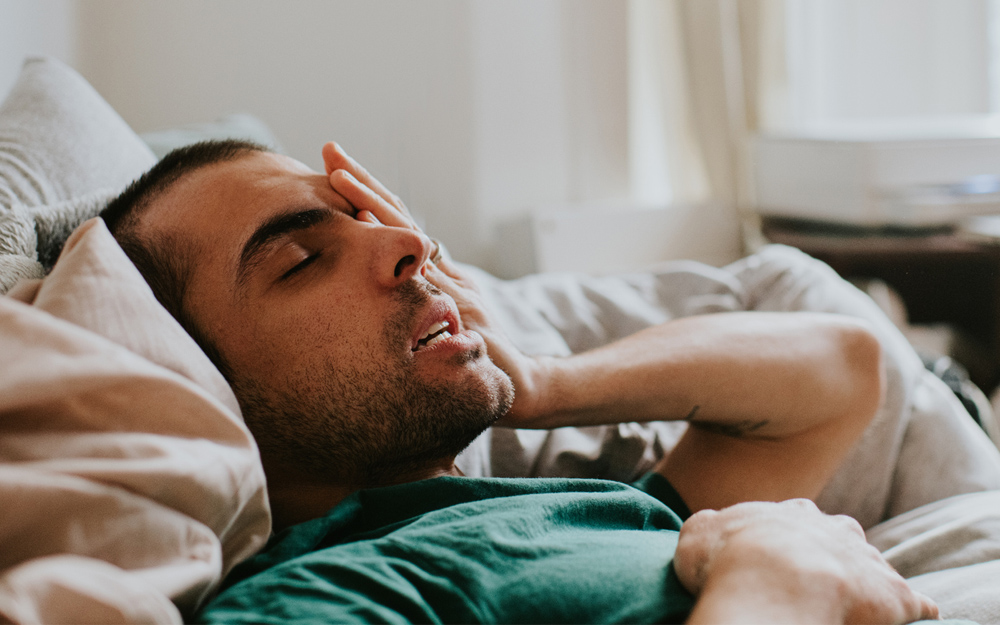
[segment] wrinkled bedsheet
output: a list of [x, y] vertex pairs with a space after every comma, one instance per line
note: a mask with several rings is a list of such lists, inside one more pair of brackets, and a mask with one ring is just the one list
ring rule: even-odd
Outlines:
[[[946, 386], [926, 370], [908, 342], [871, 299], [838, 276], [828, 266], [793, 248], [774, 244], [728, 267], [716, 268], [693, 262], [670, 262], [646, 272], [622, 276], [596, 277], [574, 274], [545, 274], [505, 282], [476, 271], [483, 293], [518, 346], [528, 353], [564, 355], [599, 346], [648, 326], [682, 316], [740, 310], [836, 312], [868, 319], [884, 347], [887, 370], [887, 393], [882, 409], [816, 503], [827, 512], [853, 516], [880, 541], [894, 563], [911, 558], [901, 572], [917, 578], [920, 589], [941, 602], [947, 615], [1000, 623], [1000, 565], [992, 559], [1000, 552], [1000, 492], [973, 494], [1000, 488], [1000, 454]], [[470, 475], [578, 476], [629, 480], [650, 468], [676, 441], [687, 425], [676, 423], [629, 424], [543, 431], [493, 428], [460, 457], [460, 466]], [[925, 520], [948, 518], [951, 527], [965, 527], [979, 538], [962, 545], [960, 561], [939, 557], [955, 547], [954, 532], [946, 538]], [[880, 524], [905, 512], [910, 514], [884, 530]], [[956, 495], [963, 504], [951, 506], [946, 502]]]

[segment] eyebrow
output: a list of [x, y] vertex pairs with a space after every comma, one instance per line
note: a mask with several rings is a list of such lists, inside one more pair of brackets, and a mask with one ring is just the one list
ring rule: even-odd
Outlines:
[[236, 282], [238, 289], [242, 290], [254, 267], [260, 262], [265, 251], [279, 239], [293, 232], [304, 230], [333, 218], [333, 210], [325, 208], [297, 208], [271, 217], [258, 226], [242, 247], [236, 273]]

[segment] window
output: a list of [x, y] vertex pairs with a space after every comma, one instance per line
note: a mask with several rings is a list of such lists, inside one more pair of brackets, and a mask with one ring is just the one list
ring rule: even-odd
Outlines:
[[1000, 0], [785, 0], [789, 108], [786, 123], [793, 128], [813, 128], [865, 120], [889, 123], [893, 120], [920, 121], [966, 120], [1000, 113]]

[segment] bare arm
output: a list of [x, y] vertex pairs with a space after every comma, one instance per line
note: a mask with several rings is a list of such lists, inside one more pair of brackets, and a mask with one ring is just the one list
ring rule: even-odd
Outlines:
[[513, 378], [516, 390], [515, 404], [501, 424], [515, 427], [546, 428], [623, 422], [684, 419], [719, 432], [761, 438], [783, 437], [853, 414], [866, 423], [877, 410], [882, 393], [881, 352], [878, 342], [861, 320], [821, 313], [725, 313], [679, 319], [649, 328], [597, 349], [563, 358], [529, 358], [518, 352], [492, 322], [473, 285], [453, 264], [444, 262], [428, 271], [426, 276], [456, 299], [464, 324], [485, 336], [491, 357]]
[[456, 298], [463, 322], [485, 336], [491, 358], [506, 370], [515, 382], [515, 404], [502, 424], [519, 427], [559, 427], [630, 421], [686, 419], [692, 424], [668, 455], [654, 468], [668, 479], [691, 510], [716, 509], [747, 501], [773, 501], [817, 497], [878, 411], [884, 382], [880, 343], [862, 322], [842, 316], [817, 313], [726, 313], [680, 319], [653, 327], [597, 349], [565, 358], [529, 358], [518, 352], [490, 321], [474, 287], [457, 269], [444, 262], [427, 270], [426, 277]]
[[[692, 510], [722, 507], [743, 501], [817, 497], [875, 414], [881, 401], [883, 381], [880, 344], [861, 322], [846, 317], [817, 313], [728, 313], [681, 319], [648, 329], [598, 349], [565, 358], [529, 358], [518, 351], [491, 319], [473, 281], [447, 260], [423, 267], [424, 277], [455, 298], [463, 326], [477, 331], [486, 339], [490, 357], [512, 377], [516, 388], [514, 404], [502, 424], [515, 427], [545, 428], [631, 421], [686, 419], [693, 425], [656, 469], [670, 481]], [[331, 186], [360, 211], [369, 210], [385, 225], [416, 229], [403, 204], [333, 143], [323, 149]]]
[[688, 623], [783, 623], [804, 622], [841, 623], [902, 623], [939, 616], [936, 606], [927, 598], [912, 591], [876, 550], [865, 542], [863, 531], [853, 518], [823, 515], [809, 501], [797, 500], [776, 504], [760, 503], [742, 504], [717, 512], [702, 512], [691, 517], [682, 528], [673, 565], [682, 584], [698, 598]]
[[634, 421], [687, 419], [702, 425], [714, 424], [720, 431], [764, 437], [780, 437], [850, 413], [873, 413], [880, 398], [879, 345], [862, 323], [848, 318], [816, 313], [760, 313], [746, 312], [683, 318], [647, 329], [603, 347], [566, 358], [541, 358], [508, 367], [524, 400], [507, 421], [520, 427], [551, 427]]
[[[502, 424], [514, 427], [546, 428], [632, 421], [686, 419], [693, 425], [656, 469], [670, 481], [692, 510], [723, 507], [742, 501], [816, 497], [875, 414], [882, 398], [883, 374], [880, 344], [862, 322], [845, 317], [816, 313], [729, 313], [681, 319], [651, 328], [598, 349], [565, 358], [529, 358], [517, 350], [491, 320], [474, 282], [447, 258], [438, 264], [429, 263], [421, 270], [425, 278], [455, 298], [463, 327], [478, 331], [486, 339], [490, 357], [512, 377], [516, 390], [514, 404]], [[402, 203], [335, 145], [330, 143], [323, 149], [331, 186], [360, 211], [369, 210], [386, 226], [417, 228]]]

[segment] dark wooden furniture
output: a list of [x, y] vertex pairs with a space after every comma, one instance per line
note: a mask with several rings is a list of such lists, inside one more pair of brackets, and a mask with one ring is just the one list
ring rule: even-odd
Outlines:
[[975, 238], [953, 229], [920, 230], [851, 228], [782, 219], [765, 218], [761, 224], [762, 233], [769, 241], [794, 246], [825, 262], [845, 278], [877, 278], [883, 280], [900, 294], [907, 307], [910, 324], [945, 322], [951, 324], [978, 344], [982, 357], [969, 358], [978, 362], [964, 362], [975, 382], [988, 393], [1000, 384], [1000, 242], [981, 237]]

